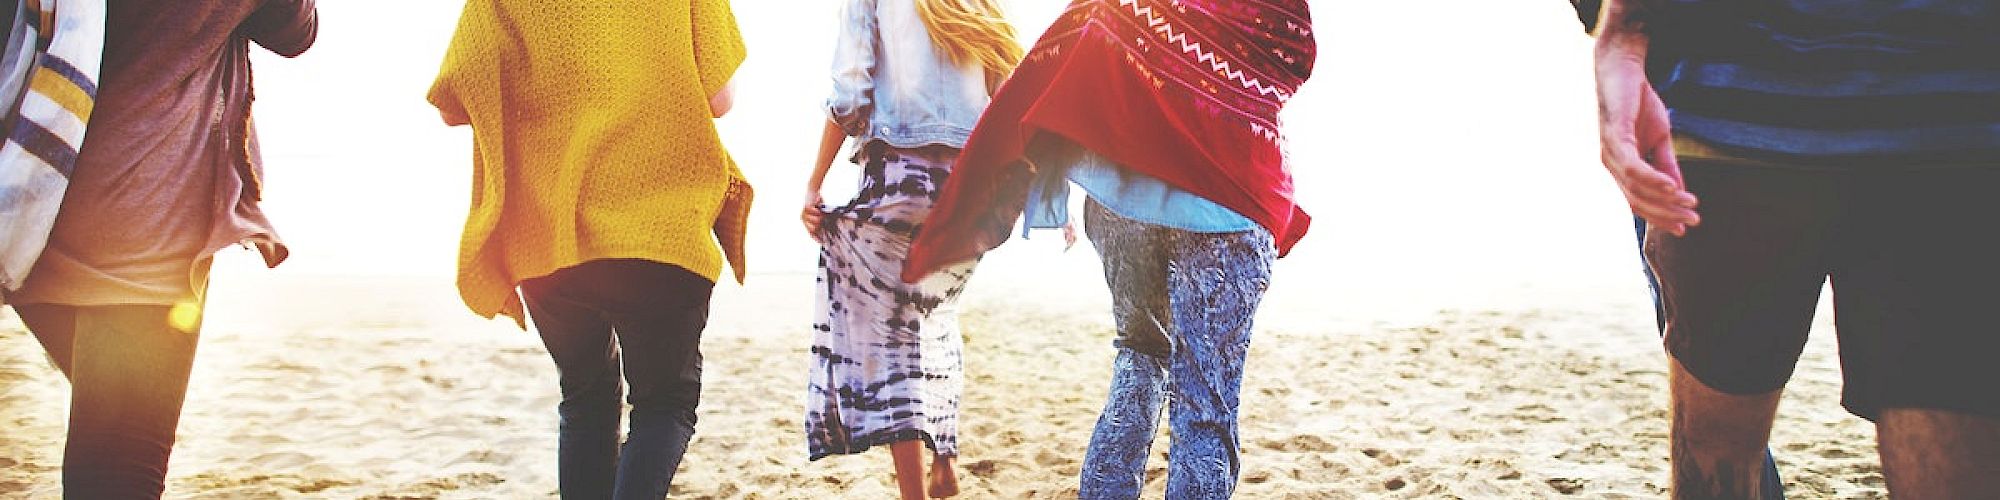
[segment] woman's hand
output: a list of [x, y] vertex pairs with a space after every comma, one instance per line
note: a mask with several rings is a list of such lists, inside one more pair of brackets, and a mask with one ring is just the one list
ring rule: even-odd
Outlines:
[[802, 220], [809, 235], [818, 243], [824, 244], [821, 226], [825, 213], [820, 190], [829, 169], [847, 137], [843, 128], [831, 120], [827, 120], [824, 124], [819, 148], [812, 171], [807, 181], [804, 206], [801, 214]]
[[821, 234], [821, 224], [824, 218], [823, 202], [820, 194], [817, 189], [810, 189], [806, 192], [804, 207], [802, 211], [802, 221], [809, 236], [817, 243], [824, 244]]
[[709, 106], [713, 118], [720, 118], [726, 115], [733, 107], [734, 99], [733, 95], [735, 86], [733, 78], [713, 95], [709, 99]]
[[1672, 145], [1672, 134], [1666, 107], [1646, 78], [1645, 65], [1649, 41], [1635, 15], [1638, 8], [1632, 0], [1618, 1], [1607, 1], [1596, 48], [1596, 75], [1599, 102], [1601, 161], [1621, 188], [1633, 212], [1651, 224], [1677, 236], [1685, 236], [1686, 228], [1700, 224], [1700, 218], [1694, 209], [1698, 203], [1696, 197], [1686, 190]]

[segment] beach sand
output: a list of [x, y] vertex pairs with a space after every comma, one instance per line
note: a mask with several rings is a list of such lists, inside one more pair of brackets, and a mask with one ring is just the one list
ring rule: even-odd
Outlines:
[[[1243, 469], [1238, 498], [1658, 498], [1667, 479], [1664, 363], [1642, 298], [1571, 307], [1430, 311], [1406, 321], [1356, 320], [1342, 309], [1314, 308], [1304, 292], [1275, 295], [1260, 318], [1242, 396]], [[204, 336], [167, 489], [171, 498], [542, 498], [555, 494], [555, 373], [533, 334], [466, 314], [444, 278], [299, 277], [274, 273], [221, 280]], [[1102, 287], [1054, 295], [976, 281], [966, 300], [967, 366], [960, 471], [966, 498], [1073, 498], [1080, 461], [1107, 384], [1112, 332]], [[706, 385], [697, 436], [673, 486], [676, 498], [893, 498], [887, 451], [806, 462], [801, 425], [811, 293], [810, 275], [753, 275], [753, 288], [720, 287], [706, 339]], [[1786, 395], [1773, 443], [1787, 486], [1796, 498], [1880, 498], [1884, 494], [1870, 426], [1838, 407], [1838, 369], [1827, 325], [1822, 324]], [[57, 498], [67, 387], [28, 334], [11, 318], [0, 324], [0, 480], [0, 498]], [[1165, 429], [1148, 477], [1148, 498], [1163, 494]]]

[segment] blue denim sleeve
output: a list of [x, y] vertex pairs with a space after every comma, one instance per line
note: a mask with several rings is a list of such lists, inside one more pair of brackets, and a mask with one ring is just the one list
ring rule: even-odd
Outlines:
[[859, 137], [866, 131], [873, 108], [874, 74], [876, 66], [876, 49], [879, 42], [876, 0], [850, 0], [843, 9], [840, 17], [842, 24], [836, 44], [833, 60], [833, 95], [827, 100], [828, 117], [843, 128], [849, 136]]
[[1023, 216], [1022, 238], [1027, 239], [1033, 229], [1059, 229], [1065, 226], [1069, 220], [1068, 213], [1069, 187], [1064, 168], [1041, 168], [1036, 172], [1036, 176], [1031, 183]]

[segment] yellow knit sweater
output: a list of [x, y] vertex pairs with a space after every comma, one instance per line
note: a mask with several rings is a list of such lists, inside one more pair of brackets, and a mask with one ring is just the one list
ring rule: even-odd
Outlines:
[[708, 108], [709, 97], [724, 87], [746, 53], [727, 0], [597, 0], [578, 2], [538, 0], [468, 0], [429, 98], [450, 125], [471, 124], [474, 132], [474, 173], [472, 205], [462, 237], [457, 282], [466, 305], [485, 318], [504, 313], [523, 323], [522, 303], [515, 290], [519, 282], [595, 259], [636, 258], [677, 265], [715, 281], [726, 257], [740, 283], [744, 275], [743, 240], [752, 191], [720, 141]]

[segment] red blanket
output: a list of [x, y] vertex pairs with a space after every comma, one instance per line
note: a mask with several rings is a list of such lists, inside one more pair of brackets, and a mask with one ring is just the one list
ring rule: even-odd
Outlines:
[[1037, 133], [1057, 134], [1116, 162], [1240, 213], [1268, 229], [1277, 239], [1281, 257], [1305, 234], [1310, 219], [1295, 203], [1277, 113], [1309, 75], [1316, 55], [1307, 4], [1303, 0], [1076, 0], [1029, 52], [1025, 61], [1000, 89], [976, 127], [909, 254], [903, 278], [911, 283], [946, 265], [972, 259], [1006, 241], [1024, 206], [1033, 171], [1022, 159], [1027, 145]]

